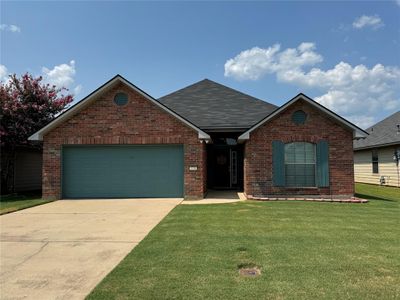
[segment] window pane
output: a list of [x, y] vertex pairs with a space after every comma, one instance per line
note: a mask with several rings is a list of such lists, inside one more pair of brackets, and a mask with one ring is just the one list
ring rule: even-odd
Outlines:
[[294, 152], [285, 152], [285, 162], [288, 163], [295, 163], [295, 157]]
[[306, 177], [304, 176], [296, 176], [296, 186], [302, 187], [306, 186]]
[[305, 176], [305, 180], [306, 180], [305, 186], [315, 186], [315, 177], [313, 176]]
[[316, 163], [315, 154], [316, 156], [315, 148], [315, 144], [303, 142], [296, 142], [292, 143], [285, 144], [285, 177], [287, 186], [300, 187], [304, 187], [315, 186], [315, 161]]
[[297, 176], [303, 176], [304, 174], [304, 166], [306, 165], [302, 164], [296, 164], [295, 167], [296, 172], [295, 170], [296, 177]]
[[305, 146], [305, 154], [306, 158], [305, 162], [308, 163], [315, 163], [315, 145], [310, 143], [306, 143]]
[[305, 150], [304, 143], [295, 143], [295, 162], [298, 163], [304, 163], [305, 161]]
[[295, 176], [286, 176], [286, 185], [289, 186], [294, 186], [296, 185]]
[[378, 161], [378, 151], [377, 150], [373, 150], [372, 153], [372, 159], [373, 163], [374, 161]]
[[379, 172], [378, 162], [373, 162], [372, 164], [373, 168], [373, 172], [374, 174], [378, 174]]
[[294, 147], [294, 143], [288, 143], [290, 144], [285, 144], [285, 162], [288, 163], [295, 163]]
[[375, 148], [373, 151], [372, 149], [372, 169], [373, 173], [377, 174], [378, 172], [379, 174], [379, 170], [378, 161], [379, 161], [378, 152]]
[[315, 172], [315, 165], [313, 164], [308, 164], [306, 165], [305, 166], [305, 170], [304, 175], [310, 176], [314, 176]]
[[285, 174], [288, 176], [294, 176], [296, 175], [295, 170], [295, 165], [293, 164], [287, 164], [286, 167]]

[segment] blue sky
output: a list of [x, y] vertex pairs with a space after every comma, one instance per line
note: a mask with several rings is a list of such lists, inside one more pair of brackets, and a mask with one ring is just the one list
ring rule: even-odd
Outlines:
[[213, 80], [278, 105], [283, 104], [298, 93], [303, 92], [364, 128], [400, 109], [400, 1], [357, 2], [135, 2], [1, 2], [1, 33], [0, 80], [10, 73], [20, 74], [27, 71], [37, 75], [43, 75], [46, 80], [68, 87], [78, 101], [116, 74], [120, 74], [156, 98], [205, 78]]

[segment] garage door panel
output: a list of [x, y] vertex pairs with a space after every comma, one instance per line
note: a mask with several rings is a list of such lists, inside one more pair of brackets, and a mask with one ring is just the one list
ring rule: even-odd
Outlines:
[[68, 198], [95, 198], [136, 197], [183, 197], [183, 147], [178, 145], [144, 146], [95, 146], [63, 147], [63, 197]]

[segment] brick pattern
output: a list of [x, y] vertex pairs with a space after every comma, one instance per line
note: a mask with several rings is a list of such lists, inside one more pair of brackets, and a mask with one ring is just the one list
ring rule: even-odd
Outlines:
[[342, 198], [333, 197], [333, 198], [308, 197], [248, 197], [247, 199], [251, 200], [260, 201], [304, 201], [323, 202], [327, 202], [346, 203], [368, 203], [368, 200], [356, 197]]
[[[184, 144], [184, 194], [187, 199], [203, 198], [206, 191], [206, 177], [205, 144], [200, 142], [197, 132], [163, 110], [124, 84], [120, 83], [109, 91], [100, 96], [91, 104], [44, 136], [43, 155], [43, 197], [47, 199], [61, 199], [61, 154], [63, 145], [84, 145], [107, 144], [111, 145], [122, 144]], [[113, 97], [118, 92], [126, 92], [129, 97], [129, 102], [124, 106], [117, 106], [113, 101]], [[197, 166], [197, 171], [190, 171], [188, 166]]]
[[[300, 100], [296, 102], [273, 119], [259, 127], [250, 134], [250, 138], [245, 145], [244, 172], [244, 191], [248, 197], [261, 197], [277, 195], [285, 196], [296, 195], [315, 195], [326, 196], [330, 195], [343, 198], [353, 196], [354, 190], [353, 151], [352, 132], [335, 122], [305, 101]], [[272, 179], [272, 140], [280, 140], [285, 143], [292, 142], [310, 142], [315, 143], [321, 140], [328, 140], [329, 146], [330, 186], [327, 188], [290, 188], [273, 186]], [[297, 125], [292, 122], [292, 113], [301, 109], [307, 113], [307, 120], [305, 124], [301, 125]]]

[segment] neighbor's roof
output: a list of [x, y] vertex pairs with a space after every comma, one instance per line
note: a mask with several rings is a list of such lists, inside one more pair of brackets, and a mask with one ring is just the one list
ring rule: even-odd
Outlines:
[[115, 86], [119, 83], [123, 83], [163, 110], [182, 122], [191, 128], [198, 132], [199, 139], [209, 140], [210, 136], [194, 124], [185, 118], [161, 103], [142, 90], [137, 87], [120, 75], [118, 74], [101, 86], [86, 97], [77, 103], [61, 114], [48, 124], [38, 131], [29, 137], [28, 140], [42, 140], [44, 135], [61, 124], [62, 123], [70, 118], [78, 112], [89, 105], [97, 99], [99, 95], [110, 89]]
[[203, 80], [160, 98], [158, 100], [169, 108], [188, 119], [191, 122], [203, 130], [222, 129], [240, 129], [244, 130], [249, 128], [258, 122], [277, 108], [277, 106], [235, 90], [207, 79]]
[[369, 134], [357, 126], [338, 115], [322, 105], [318, 103], [309, 97], [302, 93], [300, 93], [295, 97], [290, 100], [280, 107], [268, 115], [241, 135], [238, 137], [238, 141], [242, 142], [250, 138], [250, 133], [279, 114], [292, 104], [300, 100], [302, 100], [306, 102], [315, 108], [324, 113], [338, 123], [352, 130], [353, 134], [353, 138], [364, 138]]
[[357, 150], [376, 147], [387, 146], [395, 144], [400, 144], [400, 111], [399, 111], [381, 121], [365, 130], [370, 134], [365, 139], [361, 140], [354, 141], [354, 149]]

